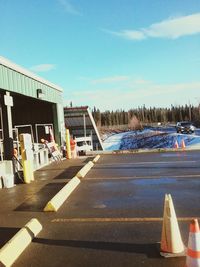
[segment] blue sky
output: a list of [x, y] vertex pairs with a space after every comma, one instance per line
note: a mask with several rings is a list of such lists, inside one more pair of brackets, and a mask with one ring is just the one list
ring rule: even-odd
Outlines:
[[198, 105], [200, 101], [200, 0], [194, 0], [51, 0], [0, 0], [0, 8], [1, 12], [0, 21], [0, 55], [9, 59], [48, 80], [59, 85], [64, 89], [63, 100], [66, 106], [72, 101], [74, 105], [83, 105], [96, 106], [102, 110], [111, 109], [125, 109], [134, 108], [142, 105], [162, 107], [173, 105], [191, 104]]

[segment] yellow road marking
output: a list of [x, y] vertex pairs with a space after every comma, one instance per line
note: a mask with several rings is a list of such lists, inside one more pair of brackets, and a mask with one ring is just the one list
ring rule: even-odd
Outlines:
[[129, 165], [134, 165], [132, 166], [138, 165], [155, 164], [170, 164], [185, 163], [192, 164], [190, 163], [195, 163], [198, 161], [192, 160], [188, 160], [182, 161], [184, 160], [180, 160], [178, 161], [154, 161], [150, 162], [152, 161], [136, 162], [130, 162], [124, 163], [126, 162], [122, 163], [123, 162], [119, 163], [104, 163], [98, 164], [98, 167], [105, 166], [113, 166], [118, 165], [116, 166]]
[[86, 180], [115, 180], [132, 179], [137, 179], [154, 178], [161, 178], [159, 179], [168, 178], [191, 178], [200, 177], [200, 174], [190, 174], [186, 175], [174, 175], [168, 176], [170, 175], [160, 176], [155, 176], [157, 175], [151, 176], [135, 176], [119, 177], [98, 177], [84, 178], [84, 182]]
[[[55, 223], [62, 223], [79, 222], [88, 222], [86, 223], [93, 222], [162, 222], [163, 220], [163, 218], [157, 217], [141, 218], [137, 217], [135, 218], [60, 218], [54, 219], [50, 222]], [[177, 219], [179, 220], [177, 221], [190, 221], [195, 218], [200, 219], [199, 217], [181, 217]]]

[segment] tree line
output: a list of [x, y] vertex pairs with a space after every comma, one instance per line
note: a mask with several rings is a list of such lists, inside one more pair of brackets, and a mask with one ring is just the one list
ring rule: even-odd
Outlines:
[[172, 104], [170, 108], [158, 108], [154, 107], [146, 108], [145, 105], [141, 107], [127, 110], [129, 111], [122, 110], [124, 109], [113, 111], [109, 111], [109, 110], [102, 112], [96, 107], [93, 108], [92, 113], [97, 126], [106, 126], [131, 125], [149, 124], [160, 123], [164, 124], [171, 123], [175, 123], [178, 121], [193, 121], [196, 126], [200, 126], [200, 106], [186, 105], [184, 106], [173, 106]]

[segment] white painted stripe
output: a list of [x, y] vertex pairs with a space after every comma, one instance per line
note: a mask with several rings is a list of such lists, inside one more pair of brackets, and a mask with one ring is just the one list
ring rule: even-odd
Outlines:
[[190, 233], [189, 236], [188, 248], [194, 251], [200, 251], [200, 232], [196, 233]]

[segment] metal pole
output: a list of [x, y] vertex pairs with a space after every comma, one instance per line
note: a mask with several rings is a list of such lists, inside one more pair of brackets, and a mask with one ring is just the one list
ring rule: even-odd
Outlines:
[[83, 114], [83, 118], [84, 128], [84, 137], [86, 137], [86, 123], [85, 114]]
[[91, 129], [91, 142], [92, 148], [94, 151], [93, 142], [93, 133]]

